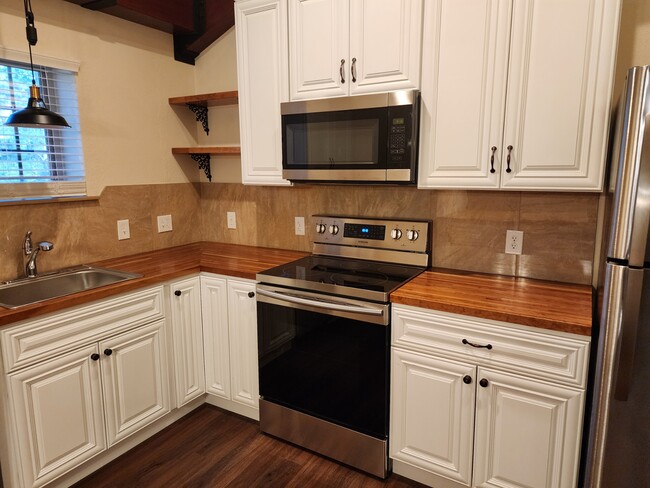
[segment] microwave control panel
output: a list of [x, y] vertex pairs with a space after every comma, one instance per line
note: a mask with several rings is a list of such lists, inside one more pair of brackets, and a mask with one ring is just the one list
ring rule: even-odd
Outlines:
[[411, 158], [412, 120], [412, 107], [403, 106], [391, 107], [389, 111], [388, 128], [389, 133], [388, 138], [388, 161], [392, 163], [410, 162]]

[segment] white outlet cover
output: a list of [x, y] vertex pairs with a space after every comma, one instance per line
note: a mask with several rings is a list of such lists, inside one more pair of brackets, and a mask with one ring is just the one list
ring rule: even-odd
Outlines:
[[234, 212], [227, 212], [227, 228], [230, 229], [236, 229], [236, 213]]
[[164, 232], [168, 232], [172, 231], [172, 218], [170, 214], [166, 215], [158, 216], [157, 219], [158, 232], [160, 233]]
[[506, 235], [505, 253], [510, 254], [521, 255], [523, 247], [523, 231], [511, 230], [507, 230]]
[[118, 240], [123, 240], [130, 239], [130, 232], [129, 221], [128, 219], [126, 220], [118, 220], [117, 223]]

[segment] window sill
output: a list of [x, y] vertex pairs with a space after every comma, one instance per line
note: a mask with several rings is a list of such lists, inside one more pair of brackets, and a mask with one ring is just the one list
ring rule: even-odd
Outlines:
[[75, 202], [98, 201], [100, 197], [98, 196], [78, 196], [74, 197], [54, 197], [30, 198], [6, 200], [0, 199], [0, 206], [9, 206], [28, 205], [41, 204], [64, 203]]

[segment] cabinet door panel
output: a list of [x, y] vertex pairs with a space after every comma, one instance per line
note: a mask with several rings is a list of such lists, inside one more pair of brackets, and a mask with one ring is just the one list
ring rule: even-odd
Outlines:
[[230, 400], [230, 363], [228, 317], [228, 295], [226, 279], [202, 276], [201, 281], [201, 291], [204, 337], [206, 380], [206, 389], [208, 393]]
[[584, 395], [583, 391], [520, 378], [515, 376], [479, 368], [477, 379], [488, 379], [488, 387], [478, 387], [477, 399], [474, 486], [482, 487], [520, 486], [534, 488], [569, 488], [575, 486], [577, 476]]
[[[349, 0], [289, 0], [289, 45], [291, 100], [348, 95], [350, 82], [348, 53], [349, 49]], [[342, 59], [343, 61], [343, 81], [340, 72]]]
[[9, 380], [18, 438], [18, 461], [22, 467], [22, 474], [25, 486], [40, 486], [73, 468], [106, 448], [99, 364], [89, 358], [98, 351], [95, 344], [10, 375]]
[[[205, 393], [205, 379], [203, 349], [203, 336], [201, 314], [200, 282], [198, 277], [170, 284], [171, 320], [171, 327], [173, 336], [177, 406], [183, 405]], [[175, 294], [180, 291], [180, 295]]]
[[[350, 41], [348, 78], [350, 78], [350, 95], [354, 94], [405, 89], [419, 88], [422, 20], [422, 0], [350, 0]], [[353, 68], [356, 76], [356, 82], [352, 76]]]
[[282, 147], [280, 103], [289, 99], [288, 84], [289, 70], [287, 52], [287, 13], [286, 0], [250, 0], [235, 2], [235, 8], [241, 151], [242, 169], [242, 183], [248, 184], [288, 185], [288, 181], [282, 179]]
[[521, 0], [513, 3], [513, 28], [508, 85], [508, 96], [503, 146], [512, 145], [511, 166], [513, 172], [503, 174], [502, 186], [510, 188], [553, 189], [599, 189], [602, 184], [614, 56], [617, 30], [618, 2], [610, 0], [563, 0], [547, 1]]
[[253, 407], [258, 409], [259, 399], [258, 361], [257, 350], [257, 332], [256, 299], [248, 293], [255, 293], [255, 283], [242, 281], [228, 280], [228, 304], [231, 371], [231, 386], [232, 400], [239, 403]]
[[[164, 339], [164, 321], [160, 321], [100, 343], [103, 384], [109, 445], [112, 445], [166, 414], [170, 409], [165, 340]], [[108, 349], [113, 352], [109, 355], [105, 354]]]
[[[491, 0], [472, 3], [471, 9], [466, 3], [452, 0], [434, 0], [425, 2], [423, 52], [420, 158], [419, 186], [426, 188], [498, 188], [503, 122], [503, 108], [505, 103], [511, 0]], [[494, 152], [494, 173], [490, 172], [491, 166], [492, 147], [497, 148]]]
[[[391, 457], [439, 475], [467, 484], [471, 482], [473, 447], [475, 393], [475, 366], [443, 360], [396, 349], [392, 349], [391, 431]], [[468, 375], [473, 382], [466, 384], [462, 379]]]

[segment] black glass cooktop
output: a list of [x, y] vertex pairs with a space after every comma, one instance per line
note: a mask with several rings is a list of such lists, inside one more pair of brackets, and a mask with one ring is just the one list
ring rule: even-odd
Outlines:
[[312, 255], [265, 271], [257, 275], [258, 282], [318, 291], [325, 293], [336, 294], [387, 302], [390, 293], [403, 284], [422, 272], [426, 268], [420, 267], [386, 263], [380, 262]]

